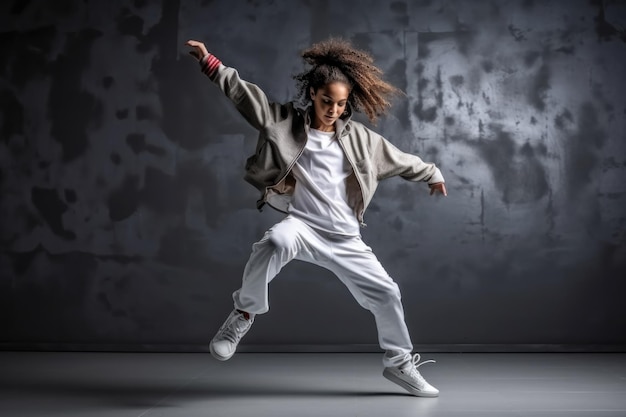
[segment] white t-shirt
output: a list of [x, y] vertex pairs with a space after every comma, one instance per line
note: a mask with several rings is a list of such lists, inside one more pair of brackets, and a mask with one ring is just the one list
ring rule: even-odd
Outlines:
[[290, 214], [299, 218], [312, 227], [334, 233], [348, 235], [360, 235], [359, 224], [353, 209], [348, 205], [346, 185], [346, 178], [352, 174], [352, 169], [338, 141], [334, 137], [336, 132], [325, 132], [314, 129], [309, 129], [308, 141], [302, 154], [294, 166], [292, 172], [296, 180], [294, 194], [288, 209]]

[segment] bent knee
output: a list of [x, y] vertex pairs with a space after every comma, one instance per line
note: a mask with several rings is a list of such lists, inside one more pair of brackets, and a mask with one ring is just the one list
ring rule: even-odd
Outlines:
[[401, 294], [398, 285], [394, 282], [390, 282], [392, 283], [387, 283], [383, 286], [380, 287], [376, 296], [377, 304], [385, 305], [394, 304], [400, 302], [401, 298]]
[[396, 299], [400, 299], [401, 297], [401, 293], [398, 285], [394, 282], [386, 289], [386, 294], [388, 298]]
[[295, 244], [295, 234], [283, 227], [278, 227], [274, 229], [271, 229], [268, 233], [268, 240], [276, 249], [281, 250], [289, 250], [293, 248]]

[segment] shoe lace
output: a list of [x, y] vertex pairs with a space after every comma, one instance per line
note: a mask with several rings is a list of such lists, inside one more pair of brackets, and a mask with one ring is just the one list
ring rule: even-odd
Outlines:
[[420, 361], [421, 357], [419, 353], [415, 353], [413, 356], [411, 361], [415, 369], [416, 369], [421, 366], [428, 363], [436, 363], [436, 361], [434, 360], [427, 360], [420, 363]]
[[413, 377], [417, 379], [421, 385], [424, 385], [426, 382], [419, 372], [417, 368], [425, 364], [430, 363], [436, 363], [436, 360], [428, 360], [420, 362], [421, 357], [419, 353], [415, 353], [410, 362], [409, 374]]
[[[239, 316], [234, 316], [233, 319], [229, 320], [222, 328], [220, 332], [221, 339], [225, 339], [232, 343], [237, 343], [241, 337], [241, 335], [245, 329], [248, 320]], [[245, 320], [245, 324], [241, 322]]]

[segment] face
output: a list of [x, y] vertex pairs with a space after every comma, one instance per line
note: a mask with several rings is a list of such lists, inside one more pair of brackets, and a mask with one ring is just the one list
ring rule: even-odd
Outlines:
[[334, 82], [325, 85], [319, 88], [315, 92], [312, 87], [310, 92], [314, 110], [314, 119], [311, 126], [312, 128], [324, 131], [335, 131], [334, 123], [345, 111], [350, 91], [346, 84], [339, 82]]

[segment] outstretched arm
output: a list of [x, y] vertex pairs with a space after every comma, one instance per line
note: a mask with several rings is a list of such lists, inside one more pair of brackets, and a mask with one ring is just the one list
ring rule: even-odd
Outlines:
[[411, 181], [427, 181], [430, 188], [430, 195], [440, 193], [447, 197], [447, 192], [444, 179], [439, 169], [432, 163], [425, 162], [418, 156], [400, 150], [388, 141], [382, 137], [380, 137], [375, 151], [376, 156], [378, 175], [379, 179], [388, 178], [394, 176], [400, 176], [405, 179]]
[[194, 40], [189, 40], [184, 44], [192, 49], [188, 53], [200, 61], [202, 70], [222, 91], [235, 105], [240, 114], [256, 129], [260, 130], [284, 118], [284, 113], [280, 104], [270, 102], [264, 92], [256, 85], [241, 79], [237, 71], [233, 68], [225, 67], [220, 60], [208, 51], [204, 43]]

